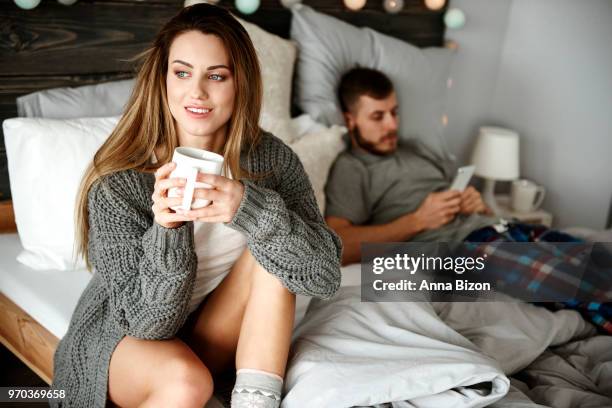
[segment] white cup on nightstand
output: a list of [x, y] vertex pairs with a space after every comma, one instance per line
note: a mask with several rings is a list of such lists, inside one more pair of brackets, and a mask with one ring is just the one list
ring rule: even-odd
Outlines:
[[529, 180], [523, 179], [513, 181], [511, 192], [511, 203], [512, 209], [518, 212], [531, 212], [537, 210], [543, 202], [545, 195], [545, 191], [544, 187], [540, 186]]

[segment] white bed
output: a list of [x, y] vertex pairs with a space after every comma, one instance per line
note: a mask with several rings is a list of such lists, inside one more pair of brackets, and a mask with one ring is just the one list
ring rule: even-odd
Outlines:
[[10, 234], [0, 234], [0, 291], [13, 302], [37, 321], [59, 339], [66, 333], [70, 318], [80, 295], [89, 281], [91, 276], [87, 270], [83, 269], [67, 271], [45, 270], [34, 270], [19, 263], [16, 259], [22, 248], [19, 238], [15, 232]]
[[[85, 269], [63, 271], [57, 270], [35, 270], [23, 265], [16, 260], [17, 255], [23, 250], [17, 233], [0, 234], [0, 291], [18, 306], [59, 339], [67, 332], [70, 318], [80, 296], [91, 278], [91, 274]], [[360, 281], [360, 264], [354, 264], [343, 268], [343, 286], [352, 285], [358, 285]], [[298, 296], [296, 308], [296, 325], [303, 316], [308, 305], [309, 298], [302, 296]]]
[[[14, 304], [57, 338], [51, 338], [46, 347], [45, 353], [41, 353], [47, 360], [51, 357], [57, 340], [63, 336], [67, 331], [71, 316], [81, 294], [89, 281], [91, 274], [83, 269], [69, 271], [51, 270], [34, 270], [18, 263], [16, 258], [22, 248], [18, 235], [14, 233], [0, 234], [0, 291]], [[332, 332], [336, 329], [346, 326], [344, 330], [345, 334], [355, 330], [354, 321], [357, 321], [359, 316], [366, 316], [369, 308], [375, 308], [377, 318], [369, 317], [367, 326], [381, 320], [380, 316], [390, 316], [398, 313], [405, 317], [405, 313], [413, 315], [417, 306], [413, 305], [409, 312], [406, 305], [378, 304], [360, 303], [358, 297], [358, 286], [360, 282], [360, 264], [354, 264], [342, 268], [342, 284], [345, 288], [341, 297], [353, 292], [357, 297], [352, 307], [348, 309], [342, 309], [342, 313], [332, 313], [335, 307], [342, 307], [342, 300], [334, 302], [316, 302], [314, 309], [307, 319], [302, 318], [309, 303], [309, 299], [304, 297], [298, 297], [296, 312], [296, 327], [302, 319], [303, 322], [294, 335], [294, 345], [298, 359], [293, 359], [289, 367], [290, 375], [287, 379], [287, 385], [290, 390], [286, 403], [287, 407], [300, 406], [305, 393], [311, 395], [312, 390], [307, 387], [312, 380], [308, 377], [309, 370], [304, 371], [304, 367], [310, 367], [314, 362], [318, 364], [314, 378], [325, 378], [325, 366], [316, 361], [310, 361], [309, 353], [304, 351], [304, 344], [318, 343], [317, 332], [322, 328], [325, 333]], [[527, 366], [527, 360], [531, 361], [547, 346], [553, 343], [562, 344], [578, 333], [584, 330], [581, 319], [570, 315], [575, 312], [563, 312], [550, 322], [559, 321], [552, 326], [556, 329], [542, 329], [536, 334], [532, 333], [525, 329], [523, 324], [517, 324], [513, 331], [515, 336], [524, 332], [525, 338], [521, 340], [521, 355], [525, 356], [531, 353], [530, 357], [524, 357], [525, 361], [521, 367]], [[451, 331], [461, 338], [460, 333], [466, 336], [466, 344], [473, 342], [480, 348], [480, 358], [486, 359], [488, 355], [496, 355], [501, 350], [513, 350], [512, 355], [516, 352], [517, 344], [508, 345], [506, 340], [493, 335], [496, 331], [491, 328], [493, 323], [481, 324], [475, 319], [469, 316], [468, 310], [463, 310], [462, 304], [451, 304], [449, 310], [459, 317], [456, 322], [449, 317], [445, 323], [451, 326], [458, 332]], [[505, 381], [504, 373], [509, 374], [515, 371], [517, 366], [510, 370], [497, 368], [497, 363], [491, 362], [488, 369], [496, 379], [497, 388], [505, 388], [497, 392], [503, 394], [506, 386], [501, 383]], [[356, 378], [360, 375], [364, 376], [364, 370], [371, 374], [373, 369], [360, 351], [358, 355], [363, 367], [350, 365], [349, 370]], [[410, 350], [415, 354], [412, 358], [422, 358], [423, 350], [428, 348], [427, 344], [412, 344], [401, 349], [402, 356]], [[343, 351], [332, 352], [330, 356], [325, 356], [324, 360], [335, 361], [333, 370], [339, 370], [345, 362], [341, 359], [347, 352]], [[382, 350], [398, 341], [398, 337], [394, 335], [387, 345], [375, 343], [370, 354], [375, 355], [380, 359]], [[335, 390], [341, 390], [342, 386], [336, 383], [325, 398], [333, 399], [346, 394]], [[418, 336], [420, 326], [415, 327], [406, 327], [406, 331], [402, 332], [404, 336]], [[223, 408], [224, 406], [219, 399], [213, 398], [208, 404], [206, 408]], [[369, 342], [359, 337], [358, 333], [353, 336], [355, 341], [360, 341], [357, 350], [362, 350]], [[481, 326], [490, 332], [480, 334], [473, 339], [469, 334]], [[472, 399], [466, 406], [479, 406], [486, 401], [478, 402]], [[438, 321], [433, 314], [426, 319], [420, 319], [419, 325], [425, 321]], [[511, 359], [498, 358], [501, 368], [508, 364], [506, 360], [515, 360]], [[496, 322], [503, 315], [508, 314], [498, 311], [494, 313]], [[538, 308], [534, 308], [530, 313], [550, 313]], [[447, 392], [442, 392], [431, 398], [446, 398]], [[502, 395], [496, 396], [492, 394], [488, 396], [477, 396], [481, 398], [497, 399]], [[395, 324], [380, 326], [380, 334], [386, 331], [385, 327], [397, 326]], [[333, 321], [329, 316], [344, 317], [340, 322]], [[480, 337], [489, 339], [483, 345], [477, 343]], [[400, 400], [408, 396], [401, 394], [393, 395]], [[424, 338], [435, 339], [434, 334], [428, 333]], [[513, 395], [509, 395], [502, 401], [509, 403]], [[379, 388], [385, 389], [388, 385], [385, 380]], [[371, 394], [381, 394], [372, 386]], [[509, 326], [510, 322], [499, 322], [504, 327]], [[322, 349], [329, 351], [334, 349], [328, 345]], [[515, 310], [511, 315], [515, 317], [521, 314]], [[527, 338], [539, 344], [528, 344]], [[369, 397], [360, 401], [374, 402]], [[527, 314], [528, 320], [534, 318], [532, 314]], [[315, 349], [315, 356], [323, 352]], [[452, 372], [459, 375], [457, 369], [453, 368]], [[369, 387], [365, 387], [366, 394], [370, 393]], [[533, 407], [537, 404], [528, 404], [524, 406]], [[470, 330], [464, 330], [467, 322]], [[325, 324], [334, 326], [325, 329]], [[389, 368], [385, 363], [383, 371]], [[307, 333], [314, 328], [315, 333]], [[28, 329], [28, 336], [33, 331]], [[481, 369], [479, 375], [486, 371]], [[385, 309], [384, 313], [377, 309]], [[549, 335], [551, 339], [543, 339]], [[405, 389], [411, 393], [416, 391]], [[566, 328], [575, 326], [572, 330]], [[521, 393], [520, 398], [526, 398]], [[404, 318], [397, 318], [404, 322]], [[609, 343], [609, 339], [602, 339]], [[551, 333], [557, 333], [554, 337]], [[317, 387], [322, 388], [321, 383]], [[485, 350], [488, 346], [490, 350]], [[545, 337], [544, 332], [548, 333]]]
[[[23, 249], [17, 232], [0, 234], [0, 292], [23, 311], [31, 317], [41, 326], [58, 339], [62, 338], [68, 330], [71, 316], [81, 294], [91, 278], [91, 274], [85, 269], [69, 270], [35, 270], [23, 265], [16, 260], [17, 256]], [[354, 264], [343, 268], [343, 286], [352, 285], [358, 285], [360, 281], [360, 264]], [[303, 296], [298, 296], [296, 307], [296, 326], [304, 315], [310, 299]], [[224, 406], [214, 397], [205, 408], [216, 408]]]
[[[67, 332], [71, 315], [82, 292], [91, 278], [91, 274], [85, 269], [63, 271], [57, 270], [34, 270], [17, 262], [16, 257], [23, 250], [17, 233], [0, 234], [0, 291], [59, 339]], [[360, 285], [360, 264], [353, 264], [342, 268], [342, 286]], [[304, 315], [310, 299], [303, 296], [298, 296], [296, 307], [296, 326]]]

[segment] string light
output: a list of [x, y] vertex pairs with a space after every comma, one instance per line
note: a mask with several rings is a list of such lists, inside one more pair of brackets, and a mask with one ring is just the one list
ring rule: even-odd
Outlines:
[[403, 8], [404, 4], [404, 0], [384, 0], [383, 3], [383, 7], [387, 13], [394, 14], [399, 13]]
[[235, 2], [235, 6], [237, 10], [241, 12], [243, 14], [251, 14], [253, 13], [259, 8], [260, 4], [260, 0], [236, 0]]
[[366, 0], [344, 0], [344, 3], [347, 8], [351, 10], [355, 11], [359, 10], [365, 6], [366, 2]]
[[461, 28], [465, 25], [466, 19], [465, 15], [460, 9], [454, 8], [448, 10], [445, 14], [444, 21], [446, 25], [449, 29], [457, 29]]
[[425, 0], [425, 3], [426, 7], [432, 10], [439, 10], [443, 8], [445, 6], [446, 0]]
[[40, 2], [40, 0], [14, 0], [16, 5], [21, 8], [24, 9], [28, 10], [37, 7]]

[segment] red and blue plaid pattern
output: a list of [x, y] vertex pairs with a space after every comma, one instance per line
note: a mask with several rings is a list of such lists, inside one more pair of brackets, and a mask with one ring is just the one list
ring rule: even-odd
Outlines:
[[[606, 292], [612, 277], [612, 265], [609, 265], [610, 253], [606, 254], [608, 261], [598, 268], [589, 268], [588, 276], [583, 275], [585, 262], [585, 257], [592, 257], [591, 246], [584, 245], [583, 241], [573, 236], [538, 225], [514, 223], [508, 225], [506, 231], [498, 232], [494, 227], [486, 227], [475, 231], [464, 240], [474, 244], [471, 249], [482, 254], [487, 254], [487, 263], [494, 263], [497, 271], [504, 271], [497, 278], [510, 285], [538, 294], [543, 298], [558, 298], [560, 293], [571, 293], [578, 288], [578, 295], [562, 302], [534, 303], [552, 309], [567, 308], [579, 311], [586, 319], [594, 324], [604, 333], [612, 334], [612, 303], [607, 303], [612, 294]], [[495, 245], [495, 243], [512, 242], [568, 243], [561, 251], [557, 245], [520, 246], [520, 250], [515, 246]], [[606, 301], [591, 301], [602, 299]]]

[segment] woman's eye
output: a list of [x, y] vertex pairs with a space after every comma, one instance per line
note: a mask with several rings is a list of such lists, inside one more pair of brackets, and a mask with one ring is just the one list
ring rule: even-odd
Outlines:
[[213, 74], [208, 77], [215, 81], [220, 81], [224, 79], [225, 78], [221, 75], [217, 74]]
[[179, 71], [175, 72], [175, 75], [180, 78], [184, 78], [187, 77], [188, 73], [185, 71]]

